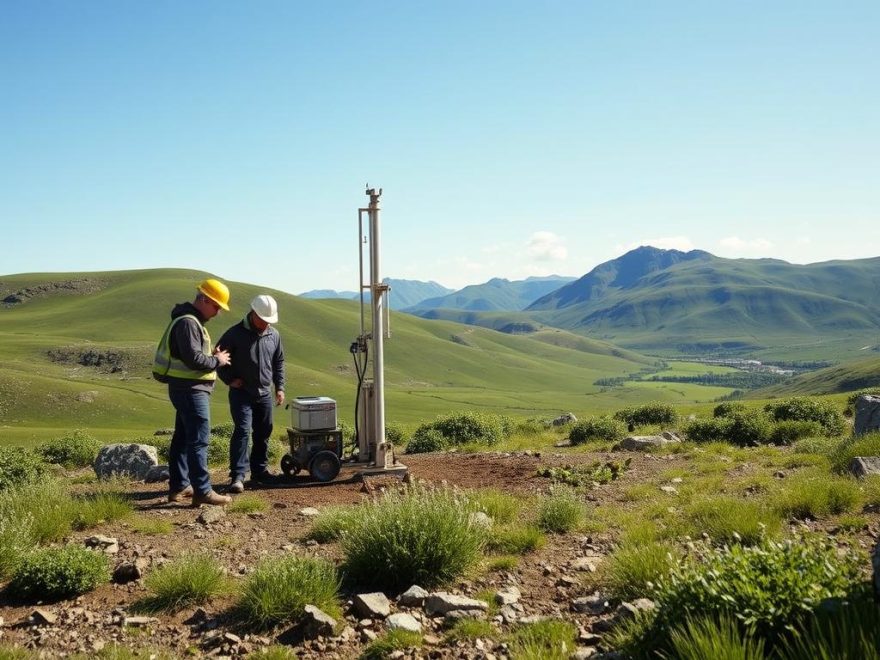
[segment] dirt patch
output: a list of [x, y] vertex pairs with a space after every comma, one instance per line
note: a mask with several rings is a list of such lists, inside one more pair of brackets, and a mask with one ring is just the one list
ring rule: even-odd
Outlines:
[[143, 373], [150, 365], [150, 349], [108, 348], [100, 348], [76, 346], [49, 349], [46, 353], [50, 361], [58, 364], [87, 367], [104, 374], [118, 374], [123, 375], [133, 372]]

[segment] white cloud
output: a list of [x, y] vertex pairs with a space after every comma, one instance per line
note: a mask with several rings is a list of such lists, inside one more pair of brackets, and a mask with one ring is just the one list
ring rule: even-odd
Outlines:
[[539, 261], [563, 261], [568, 257], [568, 252], [567, 248], [564, 244], [562, 238], [551, 232], [545, 231], [539, 231], [532, 234], [527, 243], [526, 251], [529, 257]]
[[767, 239], [759, 238], [745, 240], [736, 236], [722, 238], [718, 243], [721, 247], [740, 252], [758, 252], [765, 253], [773, 247], [773, 243]]

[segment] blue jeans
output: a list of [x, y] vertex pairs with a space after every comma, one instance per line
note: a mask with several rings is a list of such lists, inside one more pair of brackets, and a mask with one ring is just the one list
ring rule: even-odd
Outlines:
[[169, 397], [176, 411], [175, 426], [169, 451], [170, 491], [181, 491], [189, 485], [193, 487], [195, 493], [203, 495], [211, 491], [210, 475], [208, 471], [207, 458], [210, 439], [210, 427], [209, 392], [184, 388], [169, 388]]
[[[229, 399], [231, 414], [235, 427], [230, 442], [230, 477], [234, 480], [244, 480], [249, 467], [252, 477], [257, 476], [267, 471], [268, 465], [268, 445], [273, 429], [273, 398], [270, 393], [262, 396], [250, 394], [242, 388], [229, 388]], [[248, 461], [248, 439], [252, 434], [252, 439], [250, 456]]]

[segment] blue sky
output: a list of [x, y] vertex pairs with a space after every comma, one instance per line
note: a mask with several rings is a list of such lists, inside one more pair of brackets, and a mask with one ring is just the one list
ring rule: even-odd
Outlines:
[[515, 279], [552, 273], [577, 276], [639, 244], [702, 250], [729, 257], [775, 257], [798, 263], [880, 256], [880, 2], [453, 1], [435, 2], [179, 2], [0, 0], [0, 230], [0, 274], [164, 267], [194, 268], [295, 293], [314, 288], [357, 288], [357, 208], [366, 204], [365, 183], [383, 188], [383, 275], [438, 282], [456, 288], [497, 276]]

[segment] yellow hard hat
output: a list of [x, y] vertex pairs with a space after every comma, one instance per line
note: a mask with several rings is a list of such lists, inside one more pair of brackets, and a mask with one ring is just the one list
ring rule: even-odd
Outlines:
[[224, 311], [229, 311], [228, 303], [230, 296], [228, 287], [217, 279], [210, 278], [205, 280], [197, 287], [199, 292], [206, 296], [218, 304]]

